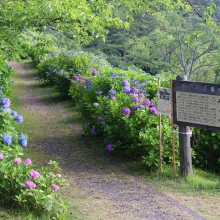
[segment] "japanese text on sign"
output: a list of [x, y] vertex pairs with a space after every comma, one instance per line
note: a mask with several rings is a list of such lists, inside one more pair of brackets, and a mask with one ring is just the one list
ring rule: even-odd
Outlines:
[[177, 121], [187, 122], [191, 123], [220, 127], [220, 96], [211, 95], [194, 93], [182, 92], [178, 92], [177, 90], [176, 95], [176, 101], [177, 117]]

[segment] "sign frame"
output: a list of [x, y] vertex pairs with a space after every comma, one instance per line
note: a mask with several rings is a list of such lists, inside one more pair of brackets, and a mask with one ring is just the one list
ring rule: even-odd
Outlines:
[[220, 84], [214, 83], [197, 82], [189, 81], [184, 81], [172, 80], [172, 90], [173, 110], [173, 118], [174, 124], [178, 125], [179, 126], [185, 126], [196, 127], [205, 129], [210, 130], [220, 131], [220, 127], [207, 125], [201, 124], [196, 123], [192, 122], [178, 121], [177, 116], [177, 101], [176, 94], [177, 92], [184, 93], [191, 93], [209, 95], [211, 99], [212, 96], [219, 96], [219, 100], [220, 98]]

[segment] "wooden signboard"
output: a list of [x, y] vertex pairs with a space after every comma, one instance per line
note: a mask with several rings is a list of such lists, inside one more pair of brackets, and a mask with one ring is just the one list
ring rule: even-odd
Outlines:
[[220, 84], [205, 83], [201, 82], [182, 81], [172, 80], [173, 111], [174, 123], [180, 126], [187, 126], [196, 127], [213, 130], [220, 131]]

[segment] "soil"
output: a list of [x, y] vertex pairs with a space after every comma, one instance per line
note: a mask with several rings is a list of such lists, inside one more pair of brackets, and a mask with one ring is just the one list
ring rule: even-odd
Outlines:
[[[68, 186], [60, 191], [70, 204], [72, 214], [79, 212], [83, 219], [118, 220], [126, 219], [127, 220], [143, 219], [156, 220], [184, 220], [197, 219], [199, 220], [206, 219], [196, 213], [169, 196], [157, 190], [149, 184], [141, 177], [132, 176], [128, 171], [123, 169], [106, 156], [100, 155], [91, 147], [89, 142], [81, 135], [80, 125], [73, 122], [71, 118], [65, 113], [65, 109], [50, 96], [50, 91], [36, 83], [35, 75], [27, 63], [25, 65], [20, 63], [10, 62], [10, 64], [17, 72], [14, 78], [16, 89], [16, 98], [20, 106], [30, 113], [30, 118], [25, 118], [27, 126], [31, 127], [28, 133], [29, 139], [29, 149], [38, 149], [44, 154], [44, 158], [55, 159], [59, 164], [68, 182]], [[34, 127], [34, 120], [42, 120], [42, 127]]]

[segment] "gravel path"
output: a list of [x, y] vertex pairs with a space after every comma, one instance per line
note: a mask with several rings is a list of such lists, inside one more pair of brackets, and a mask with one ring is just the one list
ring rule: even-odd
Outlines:
[[[69, 195], [74, 191], [79, 195], [74, 201], [80, 201], [84, 207], [83, 219], [118, 220], [124, 219], [129, 220], [141, 219], [158, 220], [186, 220], [195, 219], [201, 220], [205, 219], [186, 207], [182, 205], [170, 197], [156, 190], [141, 178], [132, 176], [127, 172], [120, 169], [107, 158], [99, 158], [96, 152], [92, 150], [88, 142], [84, 140], [81, 136], [78, 125], [73, 123], [65, 113], [65, 109], [62, 109], [60, 105], [51, 99], [50, 94], [46, 89], [39, 86], [34, 79], [34, 75], [31, 71], [31, 69], [27, 69], [28, 64], [24, 65], [10, 61], [10, 65], [18, 72], [14, 78], [15, 83], [18, 82], [15, 96], [18, 95], [19, 103], [24, 108], [30, 112], [30, 118], [25, 118], [26, 121], [30, 121], [29, 142], [30, 148], [38, 148], [44, 151], [47, 156], [59, 162], [60, 166], [67, 176], [69, 185], [62, 191], [65, 196]], [[31, 124], [33, 114], [42, 120], [42, 128], [36, 128]], [[44, 138], [35, 139], [36, 132], [44, 132]], [[55, 125], [60, 124], [60, 120], [64, 121], [62, 128]], [[51, 104], [44, 98], [49, 97]], [[81, 142], [80, 148], [75, 142]]]

